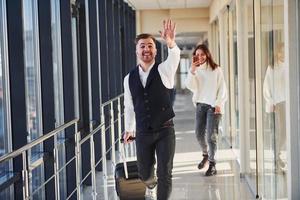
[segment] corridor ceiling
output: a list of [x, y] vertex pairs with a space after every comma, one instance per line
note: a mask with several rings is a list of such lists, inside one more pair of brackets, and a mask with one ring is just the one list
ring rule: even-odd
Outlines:
[[135, 10], [139, 10], [158, 9], [173, 9], [192, 8], [198, 8], [209, 7], [210, 4], [212, 0], [124, 0], [127, 1]]

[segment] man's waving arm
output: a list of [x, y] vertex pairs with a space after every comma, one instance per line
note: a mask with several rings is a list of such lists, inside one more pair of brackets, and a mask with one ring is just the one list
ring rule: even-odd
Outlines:
[[180, 58], [180, 50], [176, 44], [175, 40], [175, 36], [176, 24], [174, 23], [169, 19], [170, 20], [164, 20], [163, 23], [163, 29], [160, 33], [161, 37], [166, 43], [168, 47], [168, 56], [166, 60], [162, 63], [160, 65], [158, 71], [159, 69], [160, 74], [164, 81], [163, 81], [165, 86], [170, 89], [174, 87], [174, 77], [179, 64]]

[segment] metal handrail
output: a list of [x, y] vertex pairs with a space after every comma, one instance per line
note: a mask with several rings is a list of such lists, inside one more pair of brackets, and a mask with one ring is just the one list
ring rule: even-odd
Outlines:
[[107, 106], [108, 105], [112, 102], [125, 95], [123, 94], [121, 94], [108, 101], [102, 104], [101, 103], [101, 107]]
[[95, 129], [83, 138], [80, 140], [79, 144], [81, 145], [86, 142], [86, 141], [90, 139], [90, 137], [96, 133], [101, 130], [101, 129], [104, 124], [105, 123], [101, 123], [98, 127], [95, 128], [97, 129]]
[[[119, 142], [119, 138], [121, 135], [121, 122], [124, 115], [121, 108], [121, 99], [124, 94], [121, 94], [100, 105], [101, 113], [101, 122], [95, 129], [91, 124], [91, 130], [85, 137], [81, 138], [77, 128], [77, 126], [79, 119], [75, 119], [38, 138], [18, 149], [0, 157], [0, 163], [16, 157], [22, 154], [23, 166], [22, 174], [23, 188], [23, 199], [29, 199], [49, 182], [54, 179], [56, 183], [59, 181], [58, 174], [72, 162], [75, 160], [76, 164], [76, 186], [69, 196], [66, 198], [69, 199], [76, 191], [78, 200], [81, 200], [81, 192], [80, 188], [84, 181], [90, 176], [92, 176], [92, 183], [93, 191], [91, 194], [94, 200], [95, 200], [97, 195], [96, 188], [96, 173], [95, 169], [102, 161], [103, 169], [103, 178], [105, 182], [107, 182], [108, 174], [107, 175], [106, 155], [110, 152], [112, 156], [111, 159], [113, 165], [116, 164], [115, 151], [115, 145]], [[53, 175], [48, 178], [43, 184], [33, 191], [29, 190], [30, 171], [28, 167], [28, 151], [33, 147], [43, 142], [52, 137], [56, 137], [58, 133], [71, 126], [75, 125], [74, 129], [75, 145], [75, 155], [61, 167], [57, 166], [58, 159], [57, 154], [57, 146], [54, 147], [54, 161], [55, 169]], [[83, 177], [81, 177], [81, 146], [89, 140], [90, 144], [91, 155], [91, 170]], [[95, 160], [95, 152], [94, 135], [100, 131], [102, 140], [102, 155], [99, 160]], [[105, 120], [104, 107], [108, 105], [110, 108], [110, 113], [109, 117], [110, 123], [106, 125]], [[110, 143], [106, 145], [106, 131], [110, 128]], [[59, 192], [59, 184], [56, 184], [55, 187], [56, 199], [60, 199]], [[116, 123], [118, 121], [116, 133], [118, 133], [118, 140], [115, 139], [115, 129]], [[117, 115], [113, 114], [116, 107]], [[104, 194], [106, 200], [108, 194]], [[113, 106], [117, 104], [117, 107]], [[110, 147], [107, 150], [106, 147]]]
[[65, 124], [60, 126], [54, 130], [36, 139], [22, 147], [18, 149], [4, 155], [0, 157], [0, 163], [5, 161], [16, 157], [23, 153], [23, 152], [28, 150], [40, 143], [43, 142], [49, 138], [54, 136], [56, 133], [60, 132], [65, 129], [72, 125], [77, 123], [79, 120], [80, 119], [75, 119]]

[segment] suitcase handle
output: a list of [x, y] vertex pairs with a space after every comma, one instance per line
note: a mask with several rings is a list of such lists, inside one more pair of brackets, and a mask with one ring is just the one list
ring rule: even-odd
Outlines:
[[[125, 146], [124, 139], [122, 138], [121, 137], [120, 141], [122, 145], [121, 151], [121, 155], [123, 162], [124, 170], [125, 174], [125, 178], [128, 179], [128, 174], [127, 163], [125, 153], [125, 149], [126, 151]], [[132, 140], [132, 141], [136, 139], [135, 137], [131, 136], [130, 136], [128, 140]]]
[[[136, 139], [136, 137], [130, 136], [128, 139], [129, 142], [131, 140], [132, 141]], [[124, 143], [124, 138], [121, 138], [120, 141], [122, 143]]]

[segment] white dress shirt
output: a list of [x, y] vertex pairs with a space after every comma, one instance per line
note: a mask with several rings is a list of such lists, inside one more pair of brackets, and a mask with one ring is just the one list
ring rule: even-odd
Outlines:
[[[170, 89], [174, 88], [174, 80], [175, 74], [179, 64], [180, 58], [180, 49], [176, 46], [175, 45], [172, 49], [168, 48], [168, 56], [166, 60], [160, 64], [158, 66], [158, 71], [161, 78], [162, 82], [166, 88]], [[130, 132], [136, 131], [135, 130], [135, 115], [132, 97], [129, 86], [129, 75], [128, 73], [124, 79], [124, 103], [125, 109], [124, 107], [125, 127], [125, 131]], [[154, 63], [153, 63], [148, 70], [144, 72], [141, 66], [139, 66], [139, 74], [142, 85], [145, 87], [147, 80], [150, 71], [154, 65]]]
[[227, 100], [227, 91], [223, 73], [221, 68], [219, 66], [214, 70], [205, 63], [196, 68], [194, 75], [189, 71], [186, 83], [186, 87], [193, 92], [193, 96], [192, 100], [194, 104], [199, 103], [203, 103], [211, 105], [212, 107], [219, 106], [221, 109], [221, 113], [223, 113], [225, 101]]

